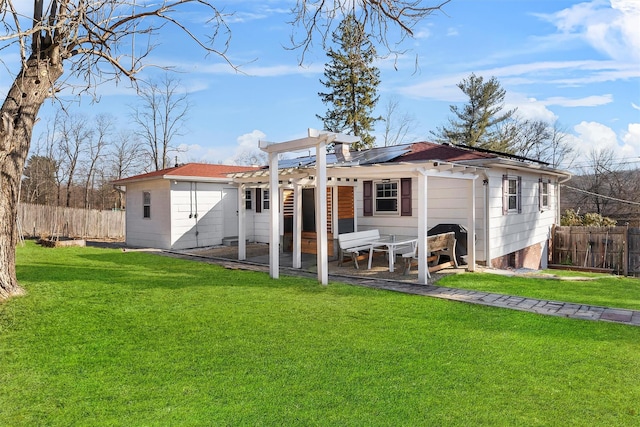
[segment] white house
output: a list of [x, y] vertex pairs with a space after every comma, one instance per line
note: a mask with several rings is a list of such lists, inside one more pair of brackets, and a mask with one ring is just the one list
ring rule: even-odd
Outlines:
[[[509, 267], [545, 268], [551, 227], [559, 221], [560, 184], [571, 177], [568, 173], [529, 159], [465, 147], [422, 142], [353, 152], [348, 149], [349, 144], [336, 142], [334, 153], [326, 154], [326, 139], [315, 136], [262, 147], [270, 155], [270, 169], [213, 165], [190, 164], [115, 181], [116, 186], [126, 186], [127, 214], [127, 245], [174, 249], [220, 245], [225, 237], [239, 236], [239, 257], [244, 260], [244, 241], [271, 243], [272, 276], [277, 274], [279, 252], [291, 252], [295, 262], [301, 253], [317, 253], [320, 279], [325, 282], [326, 273], [320, 265], [337, 254], [337, 235], [346, 232], [378, 229], [381, 234], [413, 235], [426, 242], [427, 229], [443, 224], [461, 225], [467, 232], [467, 242], [458, 242], [467, 248], [470, 268], [477, 264], [500, 268]], [[316, 147], [316, 154], [287, 160], [278, 160], [277, 153], [298, 150], [302, 147]]]
[[147, 247], [163, 249], [180, 249], [218, 245], [226, 238], [238, 235], [238, 188], [227, 176], [230, 173], [253, 171], [260, 168], [207, 164], [189, 163], [171, 168], [121, 179], [113, 182], [117, 188], [126, 188], [126, 245], [136, 247]]
[[[251, 215], [253, 222], [262, 224], [263, 233], [277, 229], [276, 236], [265, 236], [241, 227], [239, 233], [251, 240], [280, 242], [283, 250], [295, 250], [298, 238], [301, 253], [322, 251], [319, 222], [326, 221], [327, 257], [335, 256], [337, 234], [376, 228], [383, 234], [426, 236], [427, 230], [440, 224], [460, 224], [468, 230], [468, 245], [473, 263], [502, 268], [507, 267], [545, 268], [551, 227], [559, 221], [560, 184], [571, 177], [568, 173], [525, 158], [470, 148], [424, 142], [352, 152], [348, 150], [348, 144], [336, 143], [335, 154], [312, 155], [278, 162], [276, 154], [314, 146], [321, 138], [313, 137], [263, 147], [270, 155], [270, 168], [279, 172], [273, 175], [264, 170], [232, 174], [234, 180], [244, 190], [255, 188], [271, 192], [267, 206]], [[272, 213], [274, 205], [279, 206], [279, 213]], [[277, 185], [277, 199], [272, 192]], [[270, 260], [277, 265], [275, 254]], [[327, 194], [318, 198], [317, 192]]]

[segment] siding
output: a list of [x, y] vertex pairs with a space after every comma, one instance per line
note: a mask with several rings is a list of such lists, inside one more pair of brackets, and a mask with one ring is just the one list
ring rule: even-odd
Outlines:
[[[171, 245], [169, 232], [171, 217], [171, 212], [169, 192], [169, 181], [163, 180], [148, 181], [128, 184], [126, 194], [126, 244], [130, 246], [169, 249]], [[149, 191], [151, 195], [151, 218], [143, 218], [143, 191]]]
[[[428, 200], [428, 228], [444, 223], [450, 223], [461, 224], [468, 228], [467, 222], [468, 196], [468, 180], [429, 177], [427, 186]], [[363, 186], [361, 181], [356, 189], [356, 201], [358, 220], [358, 230], [379, 229], [381, 234], [412, 235], [417, 235], [418, 216], [418, 189], [417, 178], [414, 178], [412, 184], [412, 216], [363, 216]], [[476, 245], [476, 254], [477, 260], [484, 261], [484, 231], [484, 197], [482, 179], [477, 179], [476, 184]]]
[[497, 170], [490, 173], [490, 192], [489, 196], [490, 204], [490, 228], [491, 254], [492, 258], [500, 257], [530, 246], [540, 243], [544, 249], [550, 236], [551, 228], [556, 219], [557, 193], [557, 182], [553, 179], [549, 192], [550, 208], [540, 212], [538, 202], [539, 195], [538, 191], [540, 174], [521, 171], [510, 171], [511, 176], [522, 176], [522, 212], [503, 215], [502, 208], [502, 175], [506, 170]]
[[221, 244], [224, 236], [224, 223], [223, 208], [224, 184], [206, 183], [176, 182], [171, 184], [171, 201], [172, 211], [171, 244], [173, 249], [179, 249], [217, 245]]

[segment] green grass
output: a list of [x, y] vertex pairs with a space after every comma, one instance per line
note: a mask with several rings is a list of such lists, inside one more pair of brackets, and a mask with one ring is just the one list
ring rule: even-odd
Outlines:
[[314, 280], [286, 277], [274, 281], [262, 273], [225, 270], [221, 267], [141, 253], [89, 248], [42, 249], [29, 242], [18, 250], [18, 276], [29, 295], [0, 304], [0, 425], [15, 426], [112, 426], [245, 426], [302, 425], [306, 426], [527, 425], [640, 425], [640, 328], [601, 322], [593, 322], [538, 315], [332, 283], [323, 287]]
[[561, 277], [565, 279], [590, 277], [594, 280], [557, 280], [534, 277], [507, 277], [494, 274], [484, 274], [472, 273], [457, 275], [449, 275], [436, 283], [440, 286], [459, 288], [536, 298], [592, 305], [640, 310], [640, 279], [602, 274], [586, 273], [557, 270], [550, 270], [543, 273]]

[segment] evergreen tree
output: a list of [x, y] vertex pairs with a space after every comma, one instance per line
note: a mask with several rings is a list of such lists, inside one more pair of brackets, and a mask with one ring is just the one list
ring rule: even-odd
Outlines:
[[511, 132], [506, 132], [499, 126], [511, 118], [516, 110], [514, 109], [503, 112], [503, 103], [506, 92], [494, 76], [485, 82], [482, 77], [472, 74], [457, 85], [470, 99], [462, 108], [450, 104], [450, 109], [455, 117], [449, 119], [449, 124], [431, 132], [438, 142], [458, 144], [510, 153], [515, 151], [515, 134]]
[[363, 25], [356, 20], [354, 15], [347, 15], [332, 36], [334, 45], [339, 46], [338, 51], [330, 47], [327, 56], [331, 59], [325, 66], [324, 76], [327, 80], [320, 82], [328, 89], [328, 93], [318, 93], [324, 104], [329, 105], [325, 116], [316, 116], [323, 121], [325, 129], [332, 132], [345, 132], [360, 137], [361, 141], [353, 145], [354, 149], [369, 148], [374, 147], [375, 139], [370, 133], [373, 129], [376, 121], [381, 119], [372, 116], [373, 110], [379, 98], [377, 94], [377, 87], [380, 82], [378, 69], [372, 64], [376, 56], [376, 51], [364, 29]]

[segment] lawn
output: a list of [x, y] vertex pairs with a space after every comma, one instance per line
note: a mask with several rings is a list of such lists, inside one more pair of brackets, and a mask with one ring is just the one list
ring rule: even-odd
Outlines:
[[18, 250], [18, 276], [29, 295], [0, 304], [0, 425], [21, 426], [115, 425], [130, 426], [234, 426], [311, 425], [315, 426], [518, 425], [640, 425], [640, 327], [546, 316], [332, 283], [323, 287], [314, 280], [288, 277], [273, 280], [263, 273], [227, 270], [217, 266], [142, 253], [92, 248], [43, 249], [29, 242]]
[[[535, 298], [577, 303], [589, 305], [633, 309], [640, 310], [640, 279], [610, 275], [556, 270], [547, 270], [544, 275], [556, 276], [565, 280], [544, 279], [533, 276], [515, 277], [509, 277], [492, 274], [483, 274], [473, 273], [458, 275], [451, 275], [439, 281], [438, 285], [442, 286], [467, 289]], [[567, 280], [575, 277], [580, 280]], [[587, 278], [591, 280], [581, 280]]]

